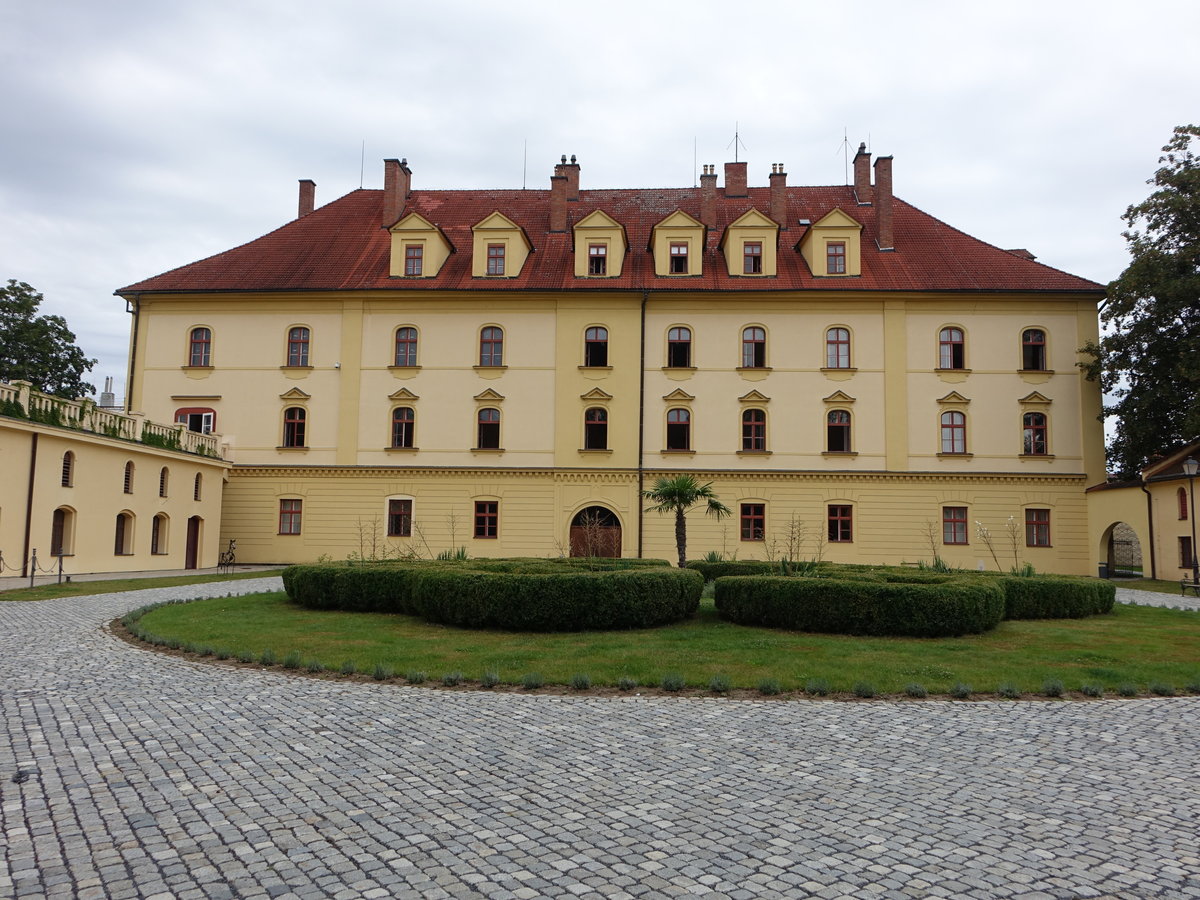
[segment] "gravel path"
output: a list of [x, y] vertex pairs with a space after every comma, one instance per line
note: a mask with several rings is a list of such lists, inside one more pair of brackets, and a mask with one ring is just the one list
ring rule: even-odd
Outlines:
[[133, 647], [105, 631], [104, 624], [124, 611], [154, 600], [264, 590], [279, 585], [275, 578], [29, 603], [0, 603], [0, 829], [0, 896], [26, 898], [422, 898], [833, 897], [1071, 898], [1200, 897], [1200, 698], [1088, 702], [792, 702], [539, 696], [449, 692], [290, 677], [280, 673], [202, 664]]

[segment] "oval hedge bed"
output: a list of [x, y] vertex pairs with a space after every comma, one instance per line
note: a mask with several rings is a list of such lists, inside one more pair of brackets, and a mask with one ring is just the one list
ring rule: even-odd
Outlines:
[[991, 630], [1004, 618], [1005, 600], [1001, 586], [993, 579], [920, 573], [907, 580], [888, 572], [888, 579], [852, 575], [847, 578], [817, 577], [729, 576], [716, 579], [715, 606], [722, 617], [736, 623], [822, 633], [932, 637], [954, 636]]
[[531, 631], [570, 631], [644, 628], [678, 622], [695, 614], [705, 580], [698, 572], [674, 569], [662, 560], [496, 560], [398, 562], [364, 567], [304, 565], [290, 567], [283, 572], [284, 589], [295, 603], [312, 608], [411, 614], [434, 622], [462, 627]]

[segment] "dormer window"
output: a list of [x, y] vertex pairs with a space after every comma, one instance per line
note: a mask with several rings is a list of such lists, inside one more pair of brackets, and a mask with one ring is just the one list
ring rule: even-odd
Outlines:
[[826, 274], [846, 274], [846, 246], [845, 242], [839, 241], [831, 241], [826, 243]]
[[744, 261], [743, 270], [743, 274], [762, 274], [763, 270], [762, 257], [762, 242], [746, 242], [743, 246], [743, 257]]
[[505, 273], [505, 244], [489, 244], [487, 247], [487, 265], [486, 272], [488, 276], [503, 276]]
[[688, 244], [685, 242], [672, 242], [670, 245], [670, 266], [669, 270], [672, 275], [680, 274], [684, 275], [688, 274]]
[[603, 276], [607, 275], [607, 245], [603, 244], [590, 244], [588, 250], [588, 276]]
[[414, 277], [423, 275], [423, 247], [420, 245], [406, 245], [405, 250], [405, 276]]

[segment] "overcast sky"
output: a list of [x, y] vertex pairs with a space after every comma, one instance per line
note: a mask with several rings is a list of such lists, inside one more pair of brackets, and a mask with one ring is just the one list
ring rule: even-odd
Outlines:
[[298, 178], [316, 180], [318, 206], [360, 186], [382, 186], [382, 158], [407, 157], [416, 188], [545, 187], [560, 154], [578, 154], [583, 188], [692, 186], [698, 164], [730, 161], [736, 122], [753, 185], [766, 185], [771, 163], [784, 162], [792, 185], [845, 183], [843, 136], [895, 157], [895, 194], [964, 231], [1004, 248], [1027, 247], [1043, 262], [1104, 283], [1127, 264], [1120, 214], [1141, 198], [1174, 125], [1199, 120], [1196, 60], [1200, 45], [1200, 2], [1026, 2], [666, 2], [542, 3], [262, 0], [104, 0], [0, 0], [0, 281], [25, 280], [46, 296], [42, 311], [64, 315], [86, 354], [100, 359], [90, 378], [98, 387], [112, 374], [122, 395], [130, 320], [114, 289], [251, 240], [295, 216]]

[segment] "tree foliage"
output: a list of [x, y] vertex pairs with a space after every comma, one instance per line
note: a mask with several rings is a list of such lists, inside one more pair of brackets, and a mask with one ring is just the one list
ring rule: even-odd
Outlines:
[[60, 315], [37, 315], [37, 310], [44, 298], [28, 284], [10, 279], [5, 287], [0, 287], [0, 380], [10, 381], [23, 380], [44, 392], [69, 399], [74, 399], [96, 391], [95, 387], [82, 379], [95, 364], [96, 360], [87, 358], [75, 343], [75, 336]]
[[1131, 261], [1123, 273], [1108, 286], [1108, 298], [1100, 316], [1111, 332], [1083, 349], [1094, 356], [1085, 369], [1116, 402], [1106, 406], [1104, 413], [1118, 417], [1117, 432], [1109, 448], [1109, 467], [1125, 478], [1134, 476], [1150, 459], [1200, 435], [1200, 228], [1200, 162], [1192, 146], [1200, 137], [1200, 125], [1177, 126], [1159, 161], [1162, 165], [1148, 183], [1156, 188], [1145, 201], [1129, 207], [1123, 217]]
[[673, 477], [661, 477], [656, 480], [652, 488], [643, 492], [643, 496], [654, 504], [644, 511], [675, 515], [675, 532], [679, 568], [686, 567], [686, 527], [685, 516], [689, 509], [703, 501], [705, 513], [714, 516], [717, 520], [733, 514], [731, 510], [719, 501], [710, 483], [701, 485], [693, 475], [680, 475]]

